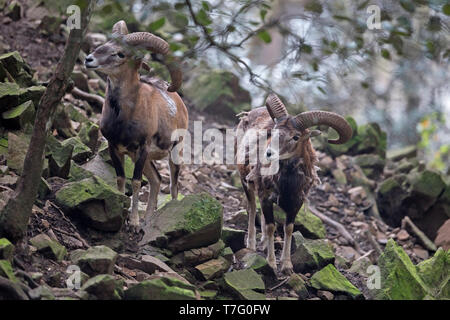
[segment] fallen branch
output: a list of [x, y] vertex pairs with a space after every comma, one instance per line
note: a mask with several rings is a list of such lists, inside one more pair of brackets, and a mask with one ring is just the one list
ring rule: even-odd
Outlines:
[[77, 229], [73, 223], [67, 218], [62, 210], [55, 204], [53, 202], [47, 201], [46, 206], [50, 205], [56, 209], [62, 216], [65, 221], [70, 224], [70, 225], [74, 230], [74, 232], [70, 234], [58, 228], [54, 227], [53, 229], [58, 232], [61, 233], [63, 233], [70, 236], [73, 236], [83, 243], [82, 244], [87, 248], [89, 248], [91, 247], [81, 235], [76, 231]]
[[14, 283], [8, 279], [5, 278], [0, 276], [0, 297], [1, 297], [6, 300], [29, 300], [29, 298], [18, 284]]
[[71, 93], [75, 98], [87, 101], [87, 102], [95, 105], [98, 109], [102, 108], [105, 101], [106, 100], [102, 97], [98, 95], [88, 93], [83, 91], [76, 87], [74, 87], [71, 92]]
[[406, 229], [407, 224], [410, 228], [410, 231], [416, 235], [424, 246], [429, 250], [432, 251], [436, 251], [437, 249], [436, 245], [416, 226], [408, 216], [405, 216], [402, 220], [401, 227], [402, 225], [402, 229]]
[[364, 234], [372, 246], [374, 248], [378, 255], [381, 255], [383, 251], [382, 250], [378, 243], [374, 238], [370, 231], [369, 230], [365, 230]]
[[278, 284], [271, 288], [269, 288], [269, 291], [273, 291], [278, 288], [285, 284], [286, 283], [287, 283], [290, 278], [291, 277], [286, 277], [285, 279]]
[[352, 245], [353, 245], [357, 252], [361, 254], [364, 254], [359, 245], [353, 238], [343, 225], [336, 221], [328, 217], [320, 212], [315, 208], [311, 206], [309, 206], [310, 211], [319, 218], [326, 224], [334, 228]]

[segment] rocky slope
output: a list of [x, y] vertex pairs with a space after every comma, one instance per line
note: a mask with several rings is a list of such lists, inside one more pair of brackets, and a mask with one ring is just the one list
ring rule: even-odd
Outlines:
[[[107, 145], [98, 128], [99, 106], [79, 99], [68, 92], [55, 115], [53, 134], [48, 139], [45, 166], [26, 239], [14, 246], [6, 239], [0, 239], [0, 299], [324, 299], [450, 299], [450, 253], [449, 249], [450, 185], [447, 177], [429, 170], [417, 160], [415, 148], [386, 152], [386, 136], [377, 124], [358, 125], [351, 119], [355, 135], [346, 145], [334, 147], [324, 144], [326, 137], [314, 141], [320, 161], [322, 184], [310, 192], [310, 203], [302, 208], [296, 221], [292, 255], [295, 273], [288, 277], [275, 273], [267, 264], [262, 251], [253, 252], [245, 248], [247, 218], [244, 196], [234, 167], [223, 165], [185, 165], [180, 178], [181, 196], [172, 202], [168, 193], [169, 175], [167, 162], [162, 161], [157, 164], [163, 180], [158, 209], [152, 221], [150, 238], [128, 234], [125, 223], [130, 200], [116, 190], [115, 175], [107, 150]], [[39, 60], [35, 54], [53, 45], [58, 53], [64, 43], [57, 37], [44, 36], [46, 25], [36, 28], [31, 18], [11, 14], [18, 9], [0, 7], [2, 28], [20, 29], [29, 37], [19, 41], [2, 35], [0, 63], [0, 207], [5, 203], [16, 184], [27, 148], [33, 117], [51, 65], [58, 54]], [[227, 110], [218, 118], [218, 105], [223, 109], [238, 105], [248, 105], [249, 97], [242, 88], [236, 88], [236, 80], [225, 72], [214, 71], [198, 80], [188, 82], [185, 97], [190, 113], [190, 131], [195, 120], [203, 120], [203, 130], [214, 128], [224, 131], [232, 126], [229, 116], [238, 110]], [[97, 94], [103, 91], [102, 77], [85, 71], [79, 63], [72, 76], [77, 88]], [[218, 83], [224, 90], [199, 101], [191, 101], [189, 92], [201, 90], [195, 86]], [[277, 258], [281, 254], [283, 213], [276, 211], [276, 219], [279, 226], [276, 239]], [[144, 186], [141, 196], [143, 215], [149, 188]], [[131, 179], [132, 163], [127, 158], [126, 175]], [[31, 53], [24, 44], [26, 39], [34, 44]], [[128, 196], [132, 186], [127, 185]]]

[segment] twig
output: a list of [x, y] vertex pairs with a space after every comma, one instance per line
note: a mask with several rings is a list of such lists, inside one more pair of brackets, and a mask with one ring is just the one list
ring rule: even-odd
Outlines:
[[319, 212], [318, 210], [311, 206], [309, 206], [310, 211], [328, 225], [336, 229], [350, 244], [354, 246], [354, 247], [358, 253], [363, 254], [363, 252], [361, 249], [359, 245], [353, 238], [343, 225]]
[[6, 292], [7, 296], [3, 296], [1, 297], [7, 300], [29, 300], [28, 296], [25, 293], [19, 285], [5, 278], [0, 276], [0, 291]]
[[59, 233], [69, 236], [74, 237], [81, 242], [82, 242], [83, 246], [87, 248], [90, 248], [90, 246], [77, 232], [71, 233], [67, 232], [56, 227], [53, 227], [53, 231], [54, 230]]
[[408, 216], [405, 216], [402, 221], [401, 225], [404, 230], [407, 224], [410, 228], [410, 231], [416, 235], [424, 246], [429, 250], [432, 251], [436, 251], [437, 249], [436, 245], [416, 226]]
[[102, 97], [98, 95], [88, 93], [83, 91], [76, 87], [74, 87], [71, 92], [71, 93], [75, 98], [84, 100], [95, 105], [97, 108], [101, 109], [105, 101], [106, 100]]
[[[62, 216], [65, 221], [70, 224], [70, 226], [74, 229], [74, 233], [73, 234], [69, 234], [67, 235], [74, 236], [78, 239], [78, 240], [82, 242], [85, 247], [90, 248], [91, 246], [82, 238], [80, 234], [76, 231], [77, 229], [73, 223], [66, 217], [64, 213], [57, 205], [50, 201], [47, 201], [46, 206], [49, 204], [55, 208]], [[54, 227], [53, 229], [58, 232], [62, 233], [65, 232], [60, 229]]]
[[370, 243], [377, 253], [379, 255], [383, 254], [382, 253], [382, 249], [381, 248], [370, 232], [369, 230], [365, 230], [364, 234]]
[[273, 287], [268, 290], [271, 291], [272, 291], [280, 287], [286, 283], [288, 282], [289, 278], [290, 277], [286, 277], [286, 279], [285, 279], [278, 284]]

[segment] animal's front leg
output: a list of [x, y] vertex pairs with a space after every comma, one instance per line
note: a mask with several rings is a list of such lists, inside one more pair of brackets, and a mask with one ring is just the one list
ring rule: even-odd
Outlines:
[[109, 147], [109, 151], [113, 165], [115, 169], [117, 177], [117, 183], [118, 189], [121, 193], [125, 193], [125, 178], [124, 165], [123, 167], [124, 161], [124, 154], [118, 151], [118, 149], [114, 146], [110, 144]]
[[275, 271], [277, 270], [275, 253], [274, 244], [275, 224], [273, 212], [273, 203], [267, 198], [263, 199], [261, 194], [260, 197], [260, 201], [262, 212], [264, 216], [265, 220], [265, 227], [267, 240], [267, 259], [268, 263]]
[[284, 226], [284, 242], [281, 260], [281, 269], [282, 273], [289, 275], [293, 273], [293, 266], [291, 260], [291, 246], [292, 236], [294, 228], [294, 223], [290, 223]]
[[148, 161], [145, 167], [145, 174], [150, 184], [150, 192], [146, 212], [145, 220], [147, 224], [152, 216], [157, 207], [157, 198], [160, 191], [161, 177], [157, 170], [155, 165], [152, 161]]
[[139, 216], [138, 209], [139, 197], [139, 193], [141, 188], [141, 184], [144, 166], [147, 160], [148, 150], [147, 148], [143, 146], [138, 150], [137, 155], [138, 155], [135, 164], [132, 183], [133, 194], [132, 195], [132, 201], [131, 212], [129, 221], [130, 227], [134, 232], [139, 232], [140, 228]]

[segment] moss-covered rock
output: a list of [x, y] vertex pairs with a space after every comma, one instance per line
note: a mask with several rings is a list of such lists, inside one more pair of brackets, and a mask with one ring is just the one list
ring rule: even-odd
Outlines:
[[239, 85], [239, 78], [230, 72], [222, 70], [213, 70], [211, 71], [204, 71], [187, 83], [185, 87], [184, 92], [198, 110], [212, 114], [221, 118], [236, 121], [236, 114], [244, 110], [250, 109], [251, 99], [249, 92]]
[[88, 146], [83, 143], [79, 137], [73, 137], [63, 141], [62, 145], [65, 146], [71, 145], [73, 147], [72, 158], [75, 162], [79, 163], [83, 163], [84, 162], [92, 155], [92, 151]]
[[[325, 238], [326, 230], [321, 220], [311, 212], [307, 206], [303, 205], [299, 211], [295, 219], [294, 226], [294, 231], [300, 231], [302, 235], [306, 237], [312, 239], [321, 239]], [[275, 205], [274, 210], [274, 216], [277, 223], [283, 226], [285, 222], [285, 214], [282, 209]]]
[[112, 274], [114, 269], [114, 265], [118, 256], [118, 254], [114, 251], [108, 247], [101, 245], [103, 246], [95, 246], [90, 248], [86, 250], [76, 250], [71, 253], [71, 261], [79, 266], [82, 271], [91, 276], [102, 274]]
[[19, 52], [16, 51], [12, 52], [6, 53], [0, 56], [0, 64], [7, 70], [10, 75], [16, 82], [18, 84], [23, 87], [28, 87], [34, 85], [32, 78], [32, 70], [30, 66], [24, 61]]
[[79, 138], [80, 138], [82, 143], [83, 143], [91, 149], [91, 151], [95, 153], [98, 149], [99, 135], [100, 132], [99, 127], [97, 124], [90, 122], [86, 122], [81, 125], [81, 128], [79, 134]]
[[30, 138], [29, 136], [23, 133], [14, 134], [10, 132], [8, 134], [8, 151], [7, 158], [7, 165], [9, 169], [16, 172], [16, 173], [21, 174], [22, 172], [24, 160], [29, 146]]
[[55, 176], [67, 179], [70, 171], [71, 159], [73, 154], [74, 146], [69, 144], [64, 145], [62, 142], [58, 141], [55, 137], [50, 135], [47, 139], [47, 146], [46, 144], [47, 151], [46, 153], [49, 159], [49, 170], [50, 176]]
[[4, 238], [0, 238], [0, 260], [5, 260], [12, 261], [13, 256], [15, 248], [14, 246], [8, 239]]
[[0, 260], [0, 276], [4, 277], [12, 281], [13, 282], [17, 282], [18, 280], [15, 275], [11, 264], [10, 261], [6, 260]]
[[34, 119], [35, 113], [35, 108], [33, 102], [30, 100], [20, 105], [2, 113], [2, 122], [7, 128], [16, 129], [18, 130], [24, 127], [27, 123], [31, 123]]
[[387, 244], [384, 251], [377, 262], [381, 272], [381, 288], [376, 294], [377, 298], [381, 299], [396, 300], [422, 300], [428, 293], [428, 287], [419, 275], [416, 268], [412, 263], [408, 256], [402, 248], [396, 244], [394, 240], [390, 239]]
[[240, 249], [245, 248], [245, 238], [246, 232], [242, 230], [239, 230], [227, 227], [222, 228], [222, 234], [221, 238], [227, 246], [231, 247], [234, 253], [235, 252], [239, 251]]
[[311, 278], [310, 282], [313, 287], [318, 290], [325, 290], [337, 293], [345, 294], [355, 299], [359, 299], [363, 298], [361, 292], [349, 281], [331, 264], [330, 264], [325, 267], [319, 271], [314, 274]]
[[163, 247], [167, 247], [174, 252], [178, 252], [194, 248], [207, 246], [216, 242], [220, 239], [223, 221], [223, 209], [220, 203], [216, 199], [205, 193], [200, 194], [185, 196], [181, 201], [173, 200], [160, 209], [150, 222], [143, 239], [141, 243], [149, 243], [156, 246]]
[[299, 272], [307, 272], [319, 269], [329, 264], [334, 263], [335, 257], [332, 245], [326, 240], [318, 239], [320, 240], [311, 240], [303, 238], [300, 232], [294, 232], [293, 237], [295, 248], [295, 252], [290, 256], [294, 267], [294, 271]]
[[118, 231], [121, 227], [125, 218], [124, 209], [130, 207], [130, 200], [129, 198], [107, 184], [101, 179], [95, 177], [91, 177], [83, 180], [69, 183], [63, 186], [56, 194], [56, 201], [59, 205], [68, 210], [74, 215], [78, 216], [90, 226], [99, 230], [106, 231]]
[[213, 259], [196, 266], [195, 268], [202, 276], [202, 280], [210, 280], [221, 276], [230, 268], [231, 264], [229, 261], [222, 257], [218, 257], [217, 259]]
[[107, 274], [102, 274], [89, 279], [82, 287], [81, 290], [88, 292], [90, 300], [120, 300], [123, 294], [123, 281], [119, 281], [114, 278], [114, 276]]
[[411, 199], [415, 206], [419, 210], [425, 211], [429, 209], [443, 191], [446, 185], [442, 177], [439, 173], [429, 170], [425, 170], [421, 172], [413, 172], [408, 175], [408, 181], [410, 185], [410, 189], [409, 191]]
[[294, 290], [299, 297], [299, 299], [306, 299], [309, 295], [308, 288], [307, 290], [306, 284], [302, 277], [297, 274], [293, 273], [294, 274], [291, 274], [287, 282], [287, 285], [293, 290]]
[[383, 158], [386, 156], [387, 138], [387, 134], [383, 131], [381, 129], [378, 124], [374, 123], [363, 125], [357, 127], [355, 120], [352, 118], [348, 117], [346, 118], [353, 130], [353, 136], [347, 143], [340, 145], [335, 145], [327, 144], [326, 147], [331, 154], [335, 156], [339, 156], [345, 154], [351, 155], [366, 154], [376, 154]]
[[224, 279], [225, 286], [233, 293], [237, 295], [240, 299], [249, 300], [265, 300], [265, 295], [259, 292], [264, 292], [265, 286], [261, 276], [252, 269], [246, 269], [230, 272], [225, 274]]
[[50, 287], [46, 285], [41, 285], [29, 291], [28, 294], [29, 295], [31, 300], [55, 300], [55, 297]]
[[37, 248], [38, 252], [42, 253], [44, 256], [48, 257], [57, 261], [62, 261], [67, 254], [66, 248], [56, 241], [51, 239], [50, 237], [45, 234], [40, 234], [30, 239], [30, 243]]
[[374, 179], [378, 177], [383, 173], [384, 167], [386, 163], [385, 159], [376, 154], [362, 154], [364, 155], [359, 155], [355, 157], [355, 161], [361, 168], [366, 176], [372, 179]]
[[417, 156], [417, 150], [418, 152], [417, 146], [413, 145], [409, 145], [411, 146], [407, 146], [397, 149], [393, 149], [388, 151], [386, 156], [388, 160], [395, 161], [395, 162], [399, 161], [403, 159], [407, 159], [412, 158]]
[[146, 280], [133, 286], [124, 292], [124, 300], [195, 300], [196, 298], [195, 287], [177, 279], [168, 277], [155, 278], [157, 279]]
[[441, 299], [450, 299], [450, 287], [448, 283], [450, 279], [450, 251], [445, 251], [440, 247], [433, 257], [427, 260], [423, 261], [416, 266], [419, 275], [428, 287], [429, 288], [429, 292], [433, 297]]

